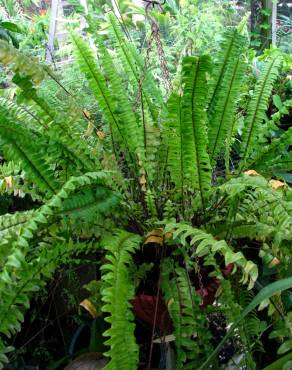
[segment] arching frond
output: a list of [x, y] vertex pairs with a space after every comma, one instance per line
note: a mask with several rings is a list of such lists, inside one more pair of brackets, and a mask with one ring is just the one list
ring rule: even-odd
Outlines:
[[165, 232], [173, 231], [172, 237], [175, 241], [176, 237], [182, 245], [188, 245], [193, 249], [192, 257], [196, 256], [201, 257], [211, 254], [219, 253], [224, 257], [226, 266], [231, 263], [232, 263], [242, 269], [243, 276], [241, 282], [246, 283], [249, 281], [248, 289], [251, 289], [258, 277], [258, 271], [257, 266], [254, 262], [246, 260], [246, 259], [242, 252], [234, 252], [231, 247], [227, 244], [225, 240], [215, 240], [213, 236], [204, 231], [183, 223], [171, 223], [166, 225]]
[[[21, 165], [33, 182], [38, 186], [40, 190], [52, 196], [58, 190], [60, 186], [54, 175], [54, 173], [46, 163], [44, 159], [44, 149], [37, 142], [36, 138], [25, 129], [16, 124], [2, 115], [2, 119], [0, 125], [0, 138], [3, 144], [3, 148], [6, 159], [13, 160], [16, 162], [21, 162]], [[33, 147], [33, 143], [35, 143]]]

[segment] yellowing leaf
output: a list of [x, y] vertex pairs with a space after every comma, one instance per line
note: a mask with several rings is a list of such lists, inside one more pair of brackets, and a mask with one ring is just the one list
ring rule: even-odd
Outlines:
[[96, 133], [99, 139], [102, 140], [106, 137], [105, 136], [104, 132], [100, 131], [97, 131]]
[[155, 229], [151, 231], [150, 231], [146, 236], [144, 243], [144, 245], [152, 243], [155, 244], [163, 245], [163, 230], [161, 229]]
[[261, 175], [254, 170], [248, 170], [243, 173], [249, 176], [259, 176]]
[[90, 115], [91, 116], [90, 112], [86, 111], [88, 110], [83, 110], [83, 112], [84, 116], [88, 119], [90, 119]]
[[278, 180], [273, 180], [273, 179], [269, 181], [269, 183], [272, 188], [272, 189], [276, 190], [284, 187], [287, 185], [283, 182]]
[[95, 307], [90, 300], [86, 299], [85, 299], [80, 303], [80, 307], [81, 306], [87, 310], [90, 314], [93, 317], [91, 318], [95, 318], [99, 315], [97, 315], [97, 311]]
[[269, 264], [270, 269], [271, 268], [279, 264], [280, 264], [280, 262], [278, 258], [274, 257]]
[[270, 300], [267, 298], [268, 299], [264, 299], [260, 304], [258, 308], [258, 311], [261, 311], [262, 310], [270, 304]]
[[12, 188], [12, 184], [13, 180], [12, 176], [6, 176], [8, 177], [4, 177], [4, 178], [7, 188]]
[[90, 121], [89, 120], [87, 128], [84, 134], [85, 137], [89, 137], [92, 133], [94, 130], [94, 126], [92, 122]]
[[144, 191], [146, 191], [146, 179], [145, 175], [143, 175], [139, 178], [139, 182], [141, 186], [141, 190]]
[[174, 299], [172, 298], [167, 302], [167, 308], [168, 306], [168, 310], [173, 303], [174, 303]]

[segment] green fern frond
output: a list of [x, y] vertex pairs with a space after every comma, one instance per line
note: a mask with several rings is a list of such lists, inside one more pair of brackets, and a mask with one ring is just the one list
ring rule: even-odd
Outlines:
[[46, 127], [52, 121], [57, 117], [57, 113], [47, 102], [44, 98], [40, 97], [36, 90], [30, 77], [16, 72], [12, 80], [21, 90], [20, 98], [24, 99], [29, 102], [32, 101], [38, 109], [35, 109], [35, 113], [39, 121], [42, 125]]
[[130, 273], [129, 266], [132, 261], [131, 255], [139, 246], [141, 240], [140, 236], [123, 231], [117, 231], [116, 234], [103, 241], [102, 244], [107, 251], [106, 258], [108, 262], [101, 267], [103, 274], [102, 279], [103, 283], [102, 292], [102, 300], [104, 304], [101, 310], [109, 314], [105, 319], [112, 326], [103, 334], [110, 338], [104, 343], [111, 348], [104, 354], [110, 357], [110, 362], [105, 366], [105, 370], [111, 370], [121, 369], [136, 370], [138, 365], [138, 347], [135, 340], [134, 333], [133, 315], [130, 302], [134, 295], [134, 283], [130, 277]]
[[231, 247], [227, 244], [225, 240], [216, 240], [212, 235], [207, 233], [204, 231], [183, 223], [170, 223], [165, 225], [165, 232], [173, 232], [172, 239], [174, 240], [178, 239], [182, 245], [188, 245], [191, 247], [192, 257], [196, 256], [201, 257], [211, 254], [219, 253], [224, 257], [226, 266], [231, 263], [242, 269], [243, 276], [241, 282], [244, 284], [249, 281], [248, 289], [252, 288], [258, 276], [258, 271], [257, 266], [254, 262], [246, 260], [246, 259], [242, 252], [234, 252]]
[[100, 63], [106, 75], [111, 91], [111, 97], [115, 99], [119, 108], [119, 119], [120, 123], [119, 126], [123, 137], [127, 139], [127, 144], [133, 156], [137, 156], [137, 161], [141, 162], [140, 166], [145, 166], [145, 149], [144, 144], [146, 139], [144, 137], [145, 133], [142, 126], [134, 112], [127, 96], [125, 93], [125, 87], [123, 82], [117, 71], [117, 67], [113, 64], [112, 59], [103, 43], [103, 41], [100, 37], [98, 40], [98, 46]]
[[247, 114], [242, 135], [241, 150], [241, 158], [240, 169], [246, 168], [246, 164], [257, 145], [257, 140], [261, 127], [261, 125], [265, 117], [265, 112], [267, 108], [269, 96], [270, 97], [273, 85], [278, 75], [279, 68], [282, 62], [282, 58], [278, 54], [266, 63], [261, 73], [260, 77], [256, 86], [254, 94], [247, 108]]
[[[292, 144], [292, 127], [287, 130], [278, 138], [272, 138], [271, 143], [260, 148], [256, 151], [255, 155], [246, 162], [246, 167], [251, 168], [258, 168], [264, 171], [270, 170], [276, 164], [281, 160], [281, 162], [285, 162], [286, 155], [287, 157], [287, 163], [286, 168], [290, 168], [291, 164], [289, 161], [289, 151], [288, 153], [289, 148]], [[285, 166], [285, 163], [282, 164]]]
[[245, 39], [235, 27], [227, 29], [223, 36], [223, 40], [220, 46], [215, 65], [212, 72], [212, 78], [209, 83], [208, 106], [208, 115], [212, 114], [216, 107], [218, 98], [221, 93], [221, 88], [225, 85], [228, 80], [230, 84], [230, 81], [226, 75], [228, 70], [229, 77], [231, 77], [230, 73], [232, 70], [232, 64], [234, 67], [234, 63], [238, 58], [242, 52], [243, 46], [246, 44]]
[[68, 199], [63, 200], [61, 210], [57, 214], [63, 215], [67, 215], [74, 218], [80, 218], [85, 220], [90, 223], [90, 220], [94, 220], [97, 214], [102, 215], [109, 215], [117, 205], [119, 203], [119, 199], [117, 195], [110, 190], [102, 186], [97, 186], [96, 188], [90, 189], [86, 189], [70, 196]]
[[52, 194], [56, 193], [60, 186], [57, 180], [55, 179], [53, 171], [48, 166], [43, 158], [44, 156], [43, 149], [37, 142], [39, 141], [25, 129], [21, 127], [2, 115], [2, 121], [0, 124], [0, 138], [2, 142], [5, 158], [16, 162], [20, 162], [22, 167], [31, 179], [38, 187], [42, 191], [51, 196]]
[[214, 105], [210, 110], [208, 118], [209, 125], [208, 130], [210, 159], [213, 163], [224, 146], [224, 141], [232, 127], [235, 117], [235, 112], [236, 104], [239, 98], [240, 90], [240, 86], [244, 76], [245, 68], [245, 64], [240, 56], [232, 63], [230, 62], [225, 72], [221, 87], [214, 101]]
[[44, 123], [39, 120], [37, 116], [24, 106], [19, 105], [13, 101], [7, 99], [2, 97], [1, 99], [0, 97], [0, 107], [1, 111], [3, 109], [8, 114], [9, 114], [12, 120], [19, 122], [26, 127], [35, 132], [40, 131], [41, 125]]
[[155, 200], [155, 195], [149, 190], [148, 189], [145, 195], [145, 200], [147, 208], [149, 218], [155, 220], [157, 220], [157, 208]]
[[205, 209], [205, 193], [210, 190], [211, 182], [211, 171], [210, 160], [207, 151], [207, 138], [206, 125], [205, 102], [207, 94], [206, 83], [206, 74], [210, 68], [210, 60], [208, 56], [203, 56], [198, 58], [194, 57], [184, 57], [183, 62], [182, 78], [183, 90], [181, 112], [182, 116], [181, 133], [181, 140], [183, 164], [183, 175], [184, 179], [183, 183], [187, 190], [191, 189], [197, 191], [199, 195], [203, 209]]
[[[92, 184], [101, 185], [106, 185], [109, 176], [103, 172], [97, 172], [95, 173], [88, 173], [78, 177], [71, 177], [62, 187], [58, 192], [54, 195], [43, 205], [40, 208], [36, 209], [24, 227], [20, 228], [16, 239], [13, 243], [12, 248], [16, 253], [20, 252], [25, 254], [29, 249], [29, 243], [33, 238], [37, 231], [49, 224], [57, 217], [61, 215], [63, 211], [66, 214], [70, 214], [77, 218], [78, 218], [78, 212], [81, 211], [81, 218], [83, 213], [90, 209], [94, 208], [104, 211], [105, 206], [110, 204], [112, 207], [112, 203], [116, 204], [116, 198], [114, 203], [112, 200], [114, 198], [108, 198], [110, 199], [105, 201], [103, 197], [99, 198], [96, 196], [91, 198], [87, 196], [80, 206], [80, 199], [76, 202], [76, 198], [73, 197], [72, 201], [68, 200], [65, 204], [65, 209], [63, 210], [63, 202], [66, 200], [80, 189], [88, 187]], [[77, 202], [80, 207], [75, 207]]]
[[[272, 244], [274, 253], [280, 252], [280, 247], [283, 242], [292, 240], [292, 216], [289, 210], [290, 203], [285, 197], [285, 192], [281, 191], [275, 191], [264, 177], [260, 176], [249, 176], [245, 174], [243, 176], [236, 178], [230, 180], [218, 188], [224, 198], [228, 201], [228, 205], [226, 209], [230, 210], [235, 199], [237, 206], [232, 222], [232, 238], [237, 239], [248, 238], [252, 240], [257, 240], [261, 242], [268, 242]], [[209, 229], [219, 237], [224, 237], [231, 227], [230, 223], [225, 221], [229, 218], [227, 213], [223, 212], [216, 216], [209, 224]]]
[[16, 240], [20, 231], [29, 220], [33, 217], [34, 211], [27, 211], [25, 212], [17, 212], [13, 214], [5, 214], [0, 217], [0, 269], [6, 261], [7, 256], [11, 253], [12, 240]]
[[174, 325], [175, 342], [177, 355], [176, 362], [176, 369], [180, 370], [185, 369], [193, 369], [201, 363], [204, 353], [208, 353], [211, 348], [209, 345], [210, 335], [207, 328], [207, 323], [200, 307], [200, 298], [191, 284], [187, 270], [179, 266], [173, 267], [170, 258], [163, 261], [162, 272], [162, 288], [169, 307], [170, 314]]
[[155, 126], [158, 124], [159, 109], [164, 108], [164, 102], [162, 97], [161, 90], [157, 88], [157, 85], [150, 71], [145, 69], [145, 65], [143, 59], [140, 54], [136, 49], [132, 42], [126, 40], [114, 15], [110, 13], [108, 18], [111, 28], [111, 32], [115, 42], [115, 47], [118, 52], [123, 65], [124, 70], [136, 91], [142, 90], [143, 99], [145, 100], [145, 105], [151, 116], [152, 122]]
[[178, 95], [173, 93], [170, 97], [167, 104], [167, 108], [168, 114], [166, 118], [167, 126], [165, 130], [165, 135], [167, 136], [168, 152], [168, 167], [170, 174], [171, 179], [175, 185], [178, 194], [181, 195], [182, 200], [183, 200], [185, 173], [184, 167], [183, 152], [184, 148], [182, 140], [183, 140], [183, 124], [182, 120], [181, 103], [181, 97]]
[[[107, 86], [105, 78], [101, 72], [97, 67], [97, 62], [91, 50], [85, 42], [78, 36], [72, 33], [72, 40], [74, 44], [76, 56], [81, 70], [89, 81], [92, 90], [103, 113], [113, 130], [117, 131], [120, 136], [125, 147], [129, 155], [133, 155], [128, 145], [128, 141], [125, 135], [120, 118], [120, 109], [117, 102], [112, 95]], [[135, 159], [132, 157], [132, 163], [136, 165]]]
[[25, 54], [21, 52], [5, 41], [0, 40], [0, 63], [7, 65], [12, 65], [12, 70], [16, 73], [21, 72], [27, 76], [31, 77], [35, 84], [38, 84], [45, 78], [46, 74], [45, 70], [35, 59], [30, 56], [26, 56]]
[[51, 148], [55, 146], [62, 146], [61, 150], [66, 152], [66, 155], [70, 157], [76, 164], [80, 168], [86, 171], [95, 171], [100, 167], [96, 158], [91, 154], [87, 144], [81, 136], [80, 132], [75, 133], [70, 123], [62, 117], [59, 112], [54, 109], [47, 101], [38, 94], [30, 79], [19, 75], [15, 75], [12, 82], [16, 83], [22, 90], [22, 96], [28, 104], [31, 104], [32, 113], [35, 119], [36, 123], [42, 125], [45, 129], [42, 135], [52, 142]]
[[[44, 286], [46, 282], [52, 275], [55, 270], [59, 265], [67, 263], [72, 260], [72, 252], [76, 255], [81, 252], [95, 250], [94, 244], [76, 243], [70, 242], [51, 245], [46, 244], [39, 246], [37, 256], [31, 260], [27, 260], [24, 255], [18, 250], [8, 257], [8, 261], [3, 269], [0, 273], [0, 333], [10, 338], [11, 336], [20, 331], [24, 316], [25, 311], [29, 308], [30, 300], [39, 289]], [[11, 348], [7, 348], [0, 338], [0, 366], [7, 361], [5, 354]]]

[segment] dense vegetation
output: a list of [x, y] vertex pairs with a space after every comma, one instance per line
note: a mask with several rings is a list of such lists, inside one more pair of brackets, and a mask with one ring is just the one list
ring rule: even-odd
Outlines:
[[[126, 370], [158, 368], [192, 369], [225, 368], [234, 361], [242, 369], [289, 369], [292, 360], [291, 317], [292, 282], [291, 273], [292, 211], [291, 168], [292, 126], [286, 123], [291, 111], [291, 98], [287, 73], [291, 65], [291, 58], [280, 50], [270, 49], [257, 59], [256, 70], [251, 62], [255, 55], [250, 48], [246, 17], [236, 26], [223, 27], [220, 19], [218, 40], [205, 51], [204, 44], [210, 35], [198, 32], [203, 44], [195, 36], [182, 51], [183, 35], [180, 44], [163, 46], [163, 14], [149, 12], [150, 34], [159, 56], [153, 56], [149, 47], [144, 58], [140, 48], [139, 31], [133, 30], [133, 41], [112, 12], [103, 17], [99, 30], [106, 24], [106, 32], [95, 32], [96, 18], [88, 16], [88, 41], [72, 28], [70, 35], [76, 65], [58, 73], [33, 58], [10, 39], [0, 40], [0, 58], [5, 74], [5, 91], [0, 100], [0, 186], [3, 203], [0, 219], [0, 367], [7, 363], [17, 334], [29, 319], [26, 313], [31, 303], [40, 299], [37, 295], [60, 268], [71, 269], [76, 264], [83, 264], [95, 270], [95, 277], [86, 287], [89, 293], [82, 305], [92, 314], [90, 351], [102, 352], [108, 359], [105, 369]], [[63, 365], [71, 356], [65, 356], [53, 369]], [[154, 343], [160, 342], [158, 360]], [[171, 353], [175, 359], [171, 361], [165, 353]], [[175, 32], [177, 24], [167, 25]], [[181, 14], [185, 23], [189, 15]]]

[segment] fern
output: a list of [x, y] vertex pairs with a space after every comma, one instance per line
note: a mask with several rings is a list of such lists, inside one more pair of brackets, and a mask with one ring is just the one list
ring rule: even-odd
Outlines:
[[236, 103], [239, 97], [241, 83], [243, 79], [245, 68], [242, 58], [239, 56], [234, 62], [228, 66], [222, 81], [222, 86], [216, 100], [216, 104], [209, 114], [208, 121], [209, 119], [209, 128], [208, 132], [209, 140], [209, 147], [210, 159], [214, 162], [217, 156], [221, 151], [223, 147], [225, 139], [232, 127], [235, 117], [235, 111]]
[[27, 130], [19, 126], [5, 117], [2, 116], [2, 121], [0, 125], [0, 136], [3, 146], [4, 153], [6, 158], [17, 162], [21, 161], [23, 167], [32, 179], [37, 185], [41, 191], [45, 192], [51, 195], [55, 193], [60, 186], [54, 176], [53, 172], [45, 162], [40, 154], [41, 148], [35, 143], [36, 148], [32, 147], [32, 143], [38, 141]]
[[99, 168], [97, 161], [93, 159], [91, 154], [80, 135], [74, 135], [68, 122], [60, 118], [59, 113], [52, 108], [47, 102], [46, 100], [40, 97], [29, 78], [25, 77], [21, 77], [18, 75], [14, 75], [13, 81], [22, 89], [22, 93], [26, 99], [32, 100], [34, 103], [34, 111], [38, 120], [45, 127], [47, 136], [48, 134], [48, 139], [57, 142], [62, 146], [64, 151], [75, 161], [78, 166], [88, 171], [94, 171], [98, 166]]
[[142, 99], [143, 99], [151, 117], [152, 123], [156, 126], [158, 122], [158, 107], [163, 107], [164, 103], [160, 89], [158, 89], [150, 71], [145, 69], [145, 65], [143, 60], [134, 46], [133, 43], [125, 39], [118, 23], [113, 14], [109, 14], [108, 18], [111, 28], [111, 32], [115, 41], [115, 46], [120, 56], [124, 70], [137, 92], [140, 88], [142, 91]]
[[276, 79], [278, 75], [278, 71], [282, 61], [280, 56], [276, 55], [271, 60], [267, 62], [262, 71], [260, 77], [256, 86], [254, 94], [247, 108], [247, 114], [242, 135], [241, 152], [242, 159], [240, 165], [242, 169], [246, 167], [246, 163], [255, 149], [257, 143], [257, 139], [264, 117], [265, 111], [267, 107], [269, 97], [272, 91], [273, 83]]
[[[57, 244], [52, 246], [45, 244], [40, 248], [40, 252], [36, 258], [31, 260], [26, 260], [23, 254], [19, 251], [10, 256], [6, 265], [0, 275], [0, 333], [8, 337], [19, 331], [24, 318], [24, 313], [29, 307], [29, 301], [40, 288], [44, 286], [46, 281], [51, 277], [56, 268], [60, 265], [72, 260], [72, 252], [76, 255], [81, 252], [93, 250], [95, 246], [91, 244], [80, 243], [76, 244], [70, 242]], [[6, 348], [3, 344], [3, 342], [0, 338], [0, 369], [2, 363], [7, 361], [5, 353], [11, 351], [11, 347]]]
[[105, 368], [107, 370], [120, 368], [132, 370], [136, 370], [138, 365], [138, 347], [135, 341], [134, 334], [133, 314], [131, 311], [131, 306], [129, 300], [133, 298], [134, 292], [134, 287], [129, 274], [128, 266], [131, 262], [131, 255], [139, 246], [141, 240], [139, 236], [122, 231], [118, 231], [115, 235], [101, 243], [107, 251], [106, 259], [109, 261], [101, 267], [103, 274], [102, 278], [103, 282], [102, 292], [102, 300], [104, 303], [102, 311], [110, 314], [105, 320], [110, 323], [110, 328], [103, 334], [110, 338], [104, 343], [110, 347], [106, 355], [110, 357], [110, 361]]
[[198, 191], [201, 202], [203, 208], [205, 208], [205, 193], [210, 190], [211, 182], [211, 170], [209, 157], [207, 153], [207, 144], [206, 121], [204, 106], [207, 92], [206, 87], [206, 74], [210, 67], [210, 60], [208, 56], [203, 56], [199, 58], [191, 57], [185, 57], [183, 61], [182, 79], [183, 91], [181, 112], [182, 116], [181, 134], [181, 144], [184, 173], [182, 175], [184, 179], [183, 183], [186, 189]]
[[67, 199], [63, 200], [61, 210], [56, 214], [64, 215], [68, 215], [74, 218], [81, 218], [89, 222], [94, 219], [97, 215], [109, 215], [112, 210], [118, 205], [119, 201], [118, 196], [108, 189], [103, 186], [97, 186], [96, 188], [90, 189], [86, 189], [75, 194], [74, 194]]
[[[72, 39], [74, 43], [75, 47], [76, 55], [78, 59], [79, 65], [82, 71], [85, 75], [89, 82], [93, 92], [101, 109], [107, 120], [110, 124], [112, 128], [116, 130], [120, 136], [125, 147], [129, 155], [133, 155], [128, 145], [122, 125], [120, 118], [119, 109], [117, 103], [112, 96], [106, 84], [105, 79], [103, 75], [97, 67], [97, 63], [91, 51], [84, 41], [78, 36], [72, 33]], [[132, 156], [132, 163], [135, 164], [134, 158]]]
[[123, 82], [116, 70], [116, 69], [108, 52], [103, 43], [103, 39], [98, 39], [98, 44], [100, 60], [102, 67], [109, 82], [112, 93], [112, 98], [114, 96], [120, 111], [119, 113], [120, 127], [119, 125], [123, 137], [127, 137], [127, 143], [133, 156], [135, 155], [144, 165], [145, 159], [145, 154], [146, 148], [144, 147], [145, 139], [143, 129], [140, 122], [139, 123], [134, 113], [127, 97], [125, 94], [125, 87], [123, 86]]
[[30, 220], [34, 213], [34, 211], [28, 211], [26, 212], [19, 212], [12, 214], [7, 214], [0, 216], [0, 268], [5, 263], [8, 256], [10, 255], [12, 242], [16, 240], [21, 229]]
[[[290, 165], [289, 155], [287, 152], [289, 148], [289, 145], [292, 145], [292, 128], [290, 128], [285, 132], [278, 138], [273, 138], [270, 144], [266, 145], [259, 149], [251, 159], [247, 161], [246, 166], [251, 168], [252, 166], [256, 168], [263, 169], [265, 172], [280, 162], [288, 169]], [[287, 155], [287, 161], [285, 159]]]
[[[268, 180], [254, 172], [243, 174], [229, 173], [229, 163], [232, 151], [241, 153], [240, 172], [249, 167], [272, 172], [290, 163], [291, 134], [289, 130], [276, 139], [269, 134], [269, 124], [261, 127], [268, 100], [281, 60], [276, 55], [264, 68], [253, 96], [249, 103], [241, 142], [232, 142], [238, 119], [244, 110], [237, 108], [244, 72], [245, 40], [236, 29], [228, 29], [214, 64], [208, 56], [183, 57], [181, 74], [177, 75], [174, 88], [166, 105], [161, 91], [133, 43], [128, 42], [115, 18], [109, 15], [110, 38], [98, 37], [98, 59], [82, 38], [72, 32], [72, 40], [78, 64], [93, 92], [102, 115], [96, 114], [96, 122], [83, 110], [87, 123], [73, 96], [50, 71], [40, 66], [34, 70], [35, 61], [28, 66], [28, 59], [10, 46], [0, 43], [0, 58], [14, 73], [13, 81], [19, 88], [14, 101], [0, 100], [0, 141], [5, 163], [0, 166], [0, 190], [5, 196], [29, 194], [40, 202], [37, 207], [25, 212], [0, 216], [0, 332], [3, 339], [20, 331], [24, 313], [35, 290], [39, 289], [59, 264], [71, 259], [73, 250], [97, 248], [91, 240], [100, 240], [106, 255], [102, 271], [102, 296], [104, 317], [110, 328], [104, 333], [108, 350], [106, 354], [110, 359], [106, 369], [138, 369], [138, 347], [135, 341], [134, 317], [130, 302], [141, 279], [141, 271], [149, 270], [153, 263], [133, 267], [133, 256], [149, 230], [165, 228], [161, 254], [164, 259], [156, 268], [162, 278], [162, 288], [173, 323], [177, 356], [177, 368], [195, 369], [209, 362], [210, 340], [205, 312], [200, 307], [200, 298], [195, 291], [193, 275], [202, 276], [199, 289], [206, 288], [204, 280], [216, 277], [221, 284], [216, 290], [216, 311], [225, 312], [229, 322], [236, 322], [240, 314], [234, 292], [248, 282], [247, 289], [252, 289], [258, 276], [258, 266], [247, 258], [250, 248], [258, 247], [259, 261], [267, 253], [283, 262], [277, 272], [286, 274], [290, 259], [288, 246], [292, 238], [292, 212], [291, 193], [284, 184], [276, 191]], [[55, 87], [47, 97], [37, 85], [48, 74]], [[229, 181], [219, 174], [219, 160], [225, 144], [226, 173]], [[233, 265], [232, 278], [225, 276], [222, 265]], [[0, 342], [0, 363], [6, 361], [4, 341]], [[79, 239], [90, 241], [81, 245], [77, 243]], [[114, 50], [107, 49], [107, 45], [115, 45]], [[143, 284], [149, 282], [147, 273]], [[96, 123], [99, 131], [94, 136]], [[264, 146], [258, 146], [259, 137]]]
[[[218, 104], [218, 100], [222, 99], [221, 89], [225, 89], [232, 80], [232, 69], [237, 63], [238, 58], [242, 52], [245, 43], [245, 39], [236, 28], [230, 28], [223, 34], [223, 40], [219, 48], [219, 52], [217, 56], [217, 60], [213, 69], [212, 74], [212, 78], [209, 83], [208, 108], [208, 115], [212, 115], [219, 108]], [[214, 124], [211, 120], [209, 124]]]
[[200, 299], [191, 285], [186, 269], [178, 266], [174, 268], [170, 259], [165, 259], [162, 268], [162, 286], [168, 305], [174, 328], [174, 334], [176, 338], [175, 342], [177, 355], [176, 362], [176, 369], [193, 369], [200, 364], [204, 355], [210, 348], [208, 344], [210, 337], [203, 314], [199, 305]]
[[[226, 266], [231, 263], [232, 263], [242, 269], [243, 276], [241, 281], [245, 283], [249, 281], [248, 289], [252, 288], [258, 276], [258, 272], [257, 265], [251, 261], [246, 260], [245, 256], [240, 252], [234, 252], [228, 245], [225, 240], [215, 240], [213, 236], [200, 229], [197, 229], [189, 225], [181, 223], [179, 224], [171, 223], [166, 225], [165, 232], [173, 232], [172, 239], [176, 241], [177, 237], [181, 245], [190, 245], [192, 252], [192, 257], [196, 256], [201, 257], [211, 254], [219, 253], [224, 257]], [[190, 242], [187, 242], [187, 238], [189, 238]]]
[[[28, 128], [32, 131], [34, 132], [41, 131], [41, 127], [39, 126], [43, 125], [43, 122], [39, 120], [37, 116], [33, 114], [30, 110], [10, 100], [4, 98], [0, 98], [0, 107], [1, 111], [5, 112], [5, 114], [10, 115], [11, 119], [14, 121], [21, 122], [24, 126]], [[38, 124], [40, 125], [36, 125], [36, 123]]]
[[5, 65], [11, 65], [13, 72], [18, 73], [19, 71], [24, 72], [25, 75], [30, 76], [33, 80], [35, 84], [38, 84], [45, 78], [46, 74], [45, 70], [35, 59], [30, 56], [27, 56], [20, 52], [6, 41], [0, 40], [0, 62]]
[[184, 149], [183, 142], [183, 130], [182, 128], [183, 124], [182, 120], [181, 101], [181, 97], [176, 94], [172, 94], [169, 99], [167, 107], [168, 112], [168, 116], [166, 117], [167, 123], [167, 129], [165, 130], [165, 134], [168, 145], [168, 154], [167, 158], [168, 162], [168, 166], [170, 173], [171, 179], [175, 185], [177, 192], [183, 201], [184, 192], [185, 188], [184, 184], [185, 178], [184, 172], [185, 173], [184, 167], [185, 163], [183, 159], [183, 153]]

